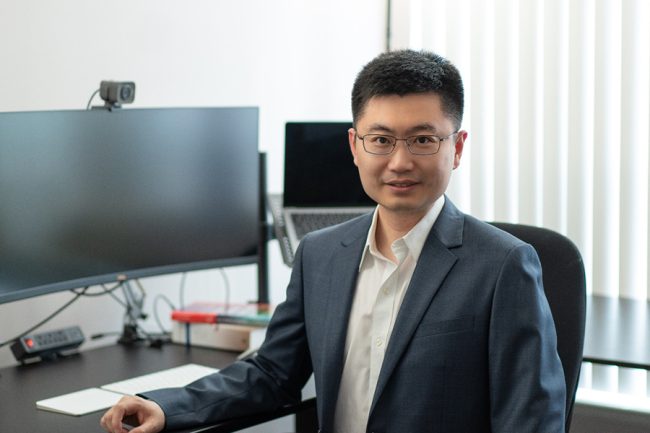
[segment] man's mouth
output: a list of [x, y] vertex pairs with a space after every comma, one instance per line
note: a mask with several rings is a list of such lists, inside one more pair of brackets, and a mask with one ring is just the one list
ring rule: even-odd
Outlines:
[[386, 184], [393, 188], [404, 189], [411, 187], [417, 184], [417, 182], [413, 180], [407, 179], [403, 180], [395, 180], [387, 181]]
[[392, 180], [385, 182], [391, 185], [400, 186], [408, 186], [417, 183], [416, 181], [409, 179], [405, 179], [401, 180]]

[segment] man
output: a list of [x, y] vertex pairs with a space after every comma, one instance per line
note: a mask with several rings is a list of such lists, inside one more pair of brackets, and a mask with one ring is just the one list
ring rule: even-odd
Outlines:
[[121, 432], [122, 417], [135, 414], [143, 425], [132, 433], [147, 433], [275, 409], [300, 399], [300, 390], [313, 371], [315, 379], [319, 422], [322, 433], [389, 432], [393, 433], [460, 432], [564, 432], [565, 382], [557, 351], [554, 324], [542, 289], [540, 263], [532, 247], [457, 210], [444, 194], [453, 170], [459, 165], [467, 133], [460, 129], [463, 111], [463, 86], [459, 73], [451, 63], [435, 54], [405, 50], [382, 54], [366, 65], [357, 77], [352, 94], [354, 128], [349, 130], [349, 145], [365, 191], [378, 203], [375, 213], [306, 236], [298, 250], [285, 302], [276, 309], [266, 340], [254, 359], [237, 363], [181, 389], [147, 392], [144, 398], [127, 397], [106, 413], [101, 424], [111, 433]]

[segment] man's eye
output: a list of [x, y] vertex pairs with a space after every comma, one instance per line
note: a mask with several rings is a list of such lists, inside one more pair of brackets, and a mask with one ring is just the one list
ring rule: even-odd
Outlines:
[[371, 143], [377, 145], [391, 145], [392, 143], [390, 137], [386, 136], [378, 135], [377, 135], [370, 137], [371, 139]]
[[418, 144], [430, 144], [434, 143], [434, 141], [433, 137], [429, 136], [417, 136], [415, 142]]

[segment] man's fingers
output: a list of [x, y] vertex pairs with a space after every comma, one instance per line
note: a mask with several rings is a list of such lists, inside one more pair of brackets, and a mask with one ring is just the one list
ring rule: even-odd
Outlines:
[[123, 397], [113, 409], [113, 412], [110, 419], [110, 428], [112, 433], [122, 433], [126, 431], [122, 426], [122, 421], [126, 414], [129, 408], [128, 402], [123, 402], [124, 398]]
[[[110, 433], [124, 433], [129, 431], [132, 433], [150, 433], [159, 432], [164, 426], [165, 420], [163, 410], [155, 403], [138, 397], [126, 396], [119, 400], [117, 404], [107, 411], [100, 421], [101, 426]], [[129, 425], [135, 425], [133, 429], [129, 429]]]
[[137, 406], [132, 397], [124, 397], [119, 400], [117, 404], [107, 411], [103, 416], [100, 421], [101, 426], [110, 433], [123, 433], [128, 431], [122, 427], [122, 420], [130, 413], [135, 413], [137, 410]]
[[154, 424], [151, 422], [146, 422], [141, 425], [133, 428], [129, 433], [150, 433], [159, 430], [156, 430]]

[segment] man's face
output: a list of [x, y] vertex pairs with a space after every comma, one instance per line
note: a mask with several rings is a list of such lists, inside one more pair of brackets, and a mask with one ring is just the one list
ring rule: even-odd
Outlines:
[[383, 134], [403, 138], [416, 135], [434, 135], [440, 137], [446, 137], [455, 131], [453, 123], [443, 112], [440, 96], [432, 93], [393, 95], [373, 97], [368, 102], [363, 113], [356, 123], [356, 135], [354, 129], [349, 129], [349, 141], [355, 164], [358, 168], [362, 184], [367, 194], [380, 205], [380, 213], [387, 212], [395, 216], [406, 215], [421, 218], [447, 189], [452, 170], [458, 167], [467, 133], [462, 131], [442, 141], [438, 153], [430, 155], [414, 155], [409, 152], [404, 141], [398, 141], [395, 149], [388, 155], [376, 155], [365, 152], [360, 137], [369, 134]]

